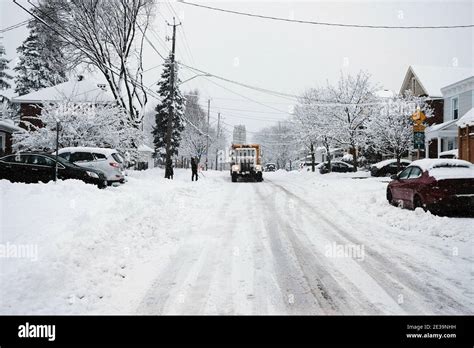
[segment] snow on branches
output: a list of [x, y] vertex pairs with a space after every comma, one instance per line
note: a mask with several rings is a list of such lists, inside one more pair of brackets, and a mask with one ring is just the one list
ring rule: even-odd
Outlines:
[[137, 156], [137, 146], [145, 141], [143, 132], [129, 124], [128, 112], [117, 105], [105, 104], [96, 105], [88, 103], [74, 103], [66, 101], [52, 104], [46, 104], [42, 106], [41, 115], [37, 117], [44, 127], [35, 126], [36, 122], [22, 121], [29, 131], [13, 134], [13, 147], [15, 151], [31, 150], [46, 151], [55, 149], [57, 121], [60, 125], [59, 147], [79, 146], [106, 147], [114, 148], [123, 152], [129, 152], [132, 159]]
[[412, 121], [411, 117], [418, 107], [428, 118], [433, 116], [433, 111], [427, 102], [425, 97], [419, 97], [413, 96], [409, 91], [404, 95], [395, 95], [390, 98], [381, 98], [377, 113], [372, 116], [367, 124], [366, 132], [369, 146], [384, 155], [389, 155], [397, 160], [398, 165], [402, 156], [409, 151], [413, 149], [413, 136]]
[[342, 75], [337, 85], [327, 85], [326, 87], [309, 89], [302, 94], [298, 100], [293, 117], [295, 136], [307, 144], [316, 144], [325, 148], [330, 159], [330, 149], [337, 146], [345, 148], [350, 151], [350, 156], [346, 156], [356, 167], [359, 151], [373, 150], [382, 155], [389, 155], [399, 160], [405, 154], [412, 149], [413, 136], [411, 116], [419, 106], [428, 118], [434, 114], [425, 97], [416, 97], [409, 93], [390, 97], [382, 97], [377, 95], [367, 73], [361, 71], [355, 76], [346, 76]]
[[[199, 162], [207, 150], [207, 146], [215, 141], [215, 133], [214, 129], [209, 128], [207, 122], [207, 116], [205, 111], [199, 104], [199, 92], [195, 90], [185, 95], [186, 105], [184, 114], [185, 118], [188, 122], [184, 122], [184, 129], [182, 133], [182, 138], [178, 151], [181, 156], [190, 157], [197, 157]], [[208, 132], [210, 134], [208, 140]]]

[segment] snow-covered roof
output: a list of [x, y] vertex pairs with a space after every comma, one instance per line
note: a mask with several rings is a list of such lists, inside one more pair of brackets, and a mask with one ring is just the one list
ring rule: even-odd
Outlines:
[[[433, 97], [442, 97], [441, 88], [470, 77], [474, 75], [472, 68], [463, 68], [451, 67], [435, 66], [411, 65], [408, 69], [402, 86], [402, 90], [408, 84], [407, 80], [412, 73], [428, 96]], [[405, 91], [401, 91], [402, 94]]]
[[463, 128], [467, 126], [474, 126], [474, 107], [473, 107], [460, 118], [456, 123], [458, 126], [459, 127]]
[[151, 148], [148, 146], [144, 144], [143, 144], [139, 146], [138, 145], [137, 151], [140, 152], [145, 152], [154, 153], [155, 151]]
[[464, 160], [454, 159], [435, 159], [428, 158], [424, 159], [418, 160], [412, 162], [409, 166], [417, 166], [424, 170], [430, 170], [435, 168], [448, 167], [469, 167], [474, 169], [474, 166], [469, 162]]
[[439, 153], [439, 157], [453, 155], [457, 158], [458, 154], [458, 149], [453, 149], [451, 150], [443, 151]]
[[17, 103], [31, 103], [54, 102], [62, 101], [81, 102], [100, 103], [113, 102], [115, 99], [103, 80], [92, 78], [85, 78], [81, 80], [75, 79], [50, 87], [41, 89], [12, 99], [12, 102]]
[[395, 92], [390, 90], [384, 89], [386, 90], [379, 90], [375, 92], [375, 95], [380, 98], [393, 98], [395, 96]]
[[14, 124], [13, 120], [0, 120], [0, 130], [6, 131], [11, 133], [14, 132], [25, 131], [24, 129]]
[[[372, 165], [373, 166], [379, 169], [384, 167], [384, 166], [388, 165], [392, 163], [396, 163], [398, 161], [395, 159], [388, 159], [379, 162]], [[405, 159], [401, 159], [400, 162], [403, 163], [411, 163], [411, 161]]]
[[72, 153], [77, 152], [91, 152], [103, 154], [107, 156], [114, 153], [118, 153], [116, 149], [107, 148], [89, 147], [66, 147], [59, 150], [59, 153], [70, 152]]
[[1, 97], [3, 97], [9, 100], [10, 100], [17, 95], [14, 91], [14, 89], [10, 88], [11, 89], [1, 90], [0, 93], [0, 100], [2, 99]]
[[440, 130], [448, 128], [455, 123], [456, 123], [456, 120], [450, 120], [439, 124], [435, 124], [426, 128], [426, 132], [431, 132]]

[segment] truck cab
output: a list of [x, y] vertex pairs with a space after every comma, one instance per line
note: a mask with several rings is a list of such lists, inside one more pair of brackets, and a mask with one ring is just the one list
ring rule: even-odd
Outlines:
[[234, 144], [231, 146], [230, 157], [230, 171], [232, 182], [237, 182], [239, 177], [244, 177], [248, 179], [252, 179], [258, 182], [263, 181], [261, 159], [260, 145], [256, 144]]

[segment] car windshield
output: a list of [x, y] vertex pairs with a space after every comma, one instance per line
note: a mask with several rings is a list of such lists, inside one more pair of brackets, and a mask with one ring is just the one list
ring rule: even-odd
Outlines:
[[55, 153], [50, 155], [52, 158], [57, 159], [58, 163], [59, 163], [67, 165], [71, 165], [72, 163], [68, 161], [64, 158], [59, 155], [56, 157]]

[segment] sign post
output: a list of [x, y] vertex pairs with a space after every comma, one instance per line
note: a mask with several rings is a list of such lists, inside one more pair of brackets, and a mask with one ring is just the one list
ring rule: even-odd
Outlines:
[[420, 150], [425, 148], [425, 128], [427, 127], [422, 124], [426, 119], [426, 115], [421, 111], [419, 105], [416, 110], [411, 117], [413, 121], [414, 148], [417, 152], [417, 159], [420, 159]]

